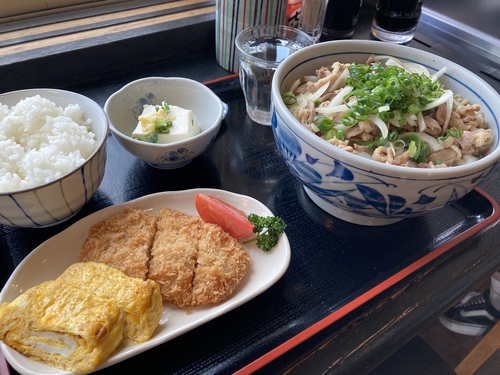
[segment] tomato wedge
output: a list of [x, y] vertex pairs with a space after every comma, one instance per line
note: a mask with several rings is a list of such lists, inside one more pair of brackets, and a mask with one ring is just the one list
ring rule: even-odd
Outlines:
[[195, 198], [195, 205], [199, 215], [205, 222], [219, 225], [228, 233], [235, 238], [240, 238], [245, 236], [252, 232], [254, 228], [254, 224], [247, 219], [247, 214], [226, 202], [222, 200], [212, 196], [204, 194], [197, 194]]

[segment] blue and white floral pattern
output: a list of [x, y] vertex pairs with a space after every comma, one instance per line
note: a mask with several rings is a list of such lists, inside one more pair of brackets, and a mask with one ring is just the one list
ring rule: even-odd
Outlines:
[[185, 148], [180, 148], [176, 150], [178, 151], [169, 151], [169, 152], [162, 155], [159, 155], [156, 159], [158, 163], [171, 162], [178, 162], [182, 161], [189, 160], [193, 157], [194, 153], [193, 151], [190, 151]]
[[[354, 214], [383, 219], [401, 219], [419, 215], [427, 212], [431, 209], [455, 202], [486, 177], [493, 166], [469, 175], [452, 179], [434, 179], [413, 181], [395, 176], [385, 175], [362, 169], [335, 159], [316, 148], [302, 139], [280, 120], [279, 127], [277, 116], [274, 112], [272, 123], [273, 131], [278, 148], [291, 171], [300, 181], [306, 187], [322, 200], [335, 207]], [[400, 195], [400, 191], [405, 191], [405, 197]]]
[[152, 93], [146, 93], [143, 97], [139, 98], [136, 103], [136, 107], [135, 105], [132, 111], [135, 117], [137, 120], [142, 113], [145, 105], [159, 105], [158, 100], [154, 94]]

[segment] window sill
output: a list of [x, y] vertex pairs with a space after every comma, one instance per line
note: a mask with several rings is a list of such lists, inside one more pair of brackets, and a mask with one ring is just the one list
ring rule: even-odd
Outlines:
[[35, 25], [29, 26], [29, 21], [24, 22], [26, 27], [12, 31], [5, 25], [0, 26], [0, 78], [0, 92], [36, 87], [67, 87], [133, 72], [143, 67], [152, 67], [174, 59], [181, 59], [186, 56], [215, 49], [215, 0], [181, 0], [180, 1], [157, 4], [101, 15], [49, 23], [39, 22]]

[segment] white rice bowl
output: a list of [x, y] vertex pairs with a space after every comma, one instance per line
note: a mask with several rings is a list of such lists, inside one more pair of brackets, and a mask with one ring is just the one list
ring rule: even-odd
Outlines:
[[84, 163], [96, 149], [98, 143], [95, 138], [95, 134], [90, 130], [91, 119], [84, 120], [82, 109], [76, 104], [70, 104], [64, 108], [56, 106], [53, 102], [38, 95], [21, 100], [14, 106], [0, 105], [0, 192], [6, 192], [27, 189], [53, 181], [70, 172]]
[[92, 198], [103, 180], [106, 162], [106, 146], [109, 129], [108, 119], [102, 107], [93, 100], [83, 95], [70, 91], [46, 88], [19, 90], [0, 94], [0, 225], [29, 228], [43, 228], [61, 223], [75, 216]]

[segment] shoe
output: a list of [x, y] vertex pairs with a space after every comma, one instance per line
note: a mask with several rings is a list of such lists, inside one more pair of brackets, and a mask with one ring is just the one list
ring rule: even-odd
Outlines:
[[466, 295], [455, 307], [463, 306], [465, 304], [471, 299], [479, 295], [481, 295], [481, 293], [477, 291], [473, 291]]
[[496, 310], [492, 305], [489, 298], [489, 288], [481, 294], [478, 294], [450, 309], [439, 318], [440, 322], [448, 329], [459, 334], [474, 336], [481, 336], [500, 319], [500, 311]]

